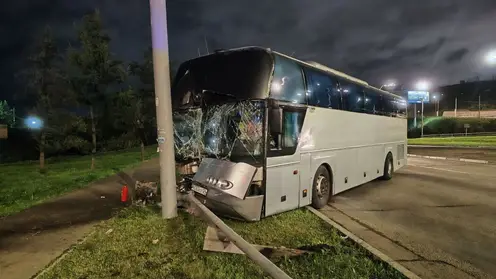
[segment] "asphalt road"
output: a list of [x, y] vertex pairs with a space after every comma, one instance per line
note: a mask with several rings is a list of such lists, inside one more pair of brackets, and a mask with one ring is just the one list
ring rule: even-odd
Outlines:
[[496, 149], [478, 148], [460, 148], [438, 147], [412, 147], [408, 146], [408, 153], [411, 154], [431, 156], [445, 157], [452, 158], [463, 158], [470, 159], [485, 160], [492, 164], [496, 164]]
[[375, 181], [336, 196], [330, 205], [335, 210], [349, 217], [364, 226], [413, 253], [418, 258], [410, 261], [422, 261], [427, 262], [426, 268], [438, 269], [437, 275], [432, 277], [447, 278], [496, 278], [496, 166], [437, 160], [414, 158], [409, 158], [408, 166], [398, 171], [390, 181]]

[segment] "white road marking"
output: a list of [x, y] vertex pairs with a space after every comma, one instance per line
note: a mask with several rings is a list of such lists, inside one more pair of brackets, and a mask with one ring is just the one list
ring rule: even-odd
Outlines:
[[460, 161], [466, 162], [477, 163], [488, 164], [488, 161], [487, 160], [483, 160], [469, 159], [465, 159], [461, 158]]
[[471, 159], [459, 158], [451, 158], [447, 157], [431, 156], [421, 155], [411, 154], [407, 154], [408, 157], [424, 158], [428, 159], [443, 160], [458, 161], [474, 163], [483, 164], [488, 164], [489, 162], [490, 161], [484, 160]]

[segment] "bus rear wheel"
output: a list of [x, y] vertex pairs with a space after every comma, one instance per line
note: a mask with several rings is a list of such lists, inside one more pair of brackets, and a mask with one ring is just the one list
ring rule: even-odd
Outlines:
[[385, 161], [384, 168], [384, 172], [382, 178], [384, 180], [389, 180], [391, 179], [393, 175], [394, 169], [393, 157], [391, 153], [388, 153], [388, 154]]
[[328, 202], [331, 194], [332, 186], [332, 180], [328, 170], [325, 166], [321, 165], [318, 169], [314, 177], [312, 191], [312, 207], [319, 209], [324, 207]]

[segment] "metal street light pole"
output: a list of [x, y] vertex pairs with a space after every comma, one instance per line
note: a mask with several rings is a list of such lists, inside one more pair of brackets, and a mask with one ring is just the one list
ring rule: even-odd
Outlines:
[[171, 99], [170, 78], [167, 25], [166, 0], [150, 0], [153, 59], [154, 73], [156, 113], [157, 121], [157, 140], [159, 148], [160, 174], [161, 199], [162, 207], [162, 217], [168, 219], [173, 218], [177, 216], [176, 184], [175, 171], [175, 161], [174, 146], [172, 112]]
[[423, 137], [424, 133], [424, 99], [422, 99], [422, 103], [420, 104], [422, 104], [421, 113], [421, 137]]
[[437, 99], [437, 116], [439, 116], [440, 104], [440, 99]]
[[455, 97], [455, 102], [454, 113], [456, 119], [457, 116], [457, 97]]
[[481, 116], [481, 97], [479, 92], [478, 101], [478, 117], [480, 120]]
[[434, 95], [433, 98], [435, 100], [434, 104], [435, 104], [436, 117], [440, 116], [439, 115], [439, 99], [438, 95]]
[[417, 110], [416, 103], [414, 103], [414, 126], [416, 130], [417, 127]]

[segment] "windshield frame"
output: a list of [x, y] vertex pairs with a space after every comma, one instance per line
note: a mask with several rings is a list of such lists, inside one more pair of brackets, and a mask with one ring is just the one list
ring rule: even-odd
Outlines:
[[[181, 64], [171, 86], [173, 110], [178, 109], [199, 106], [204, 102], [212, 104], [217, 104], [224, 103], [224, 98], [228, 102], [257, 99], [266, 99], [269, 97], [270, 81], [272, 77], [274, 65], [274, 60], [271, 53], [266, 49], [253, 47], [219, 52], [209, 55], [189, 60]], [[207, 69], [215, 69], [215, 71], [210, 71]]]

